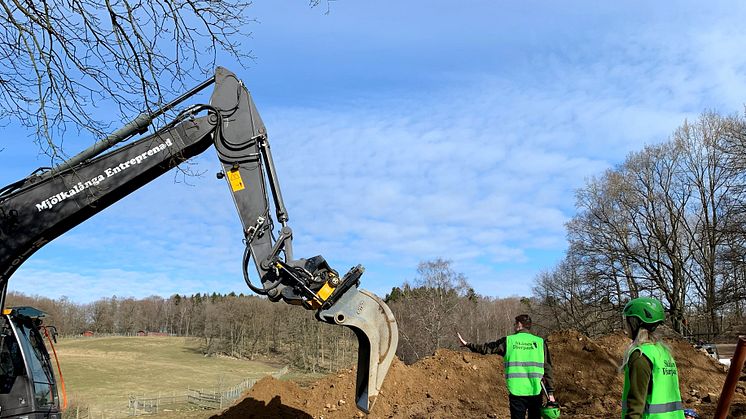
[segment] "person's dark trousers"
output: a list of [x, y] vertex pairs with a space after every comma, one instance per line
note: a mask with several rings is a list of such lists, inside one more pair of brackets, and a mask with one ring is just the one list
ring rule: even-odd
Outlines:
[[528, 419], [541, 419], [542, 395], [532, 396], [519, 396], [509, 395], [509, 404], [511, 416], [511, 419], [526, 419], [526, 413], [528, 413]]

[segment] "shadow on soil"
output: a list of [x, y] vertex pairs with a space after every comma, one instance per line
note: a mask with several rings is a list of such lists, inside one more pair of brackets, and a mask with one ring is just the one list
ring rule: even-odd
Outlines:
[[209, 419], [257, 418], [289, 418], [312, 419], [314, 418], [306, 412], [282, 404], [280, 396], [275, 396], [266, 406], [264, 402], [248, 397], [227, 410], [217, 415], [212, 415]]

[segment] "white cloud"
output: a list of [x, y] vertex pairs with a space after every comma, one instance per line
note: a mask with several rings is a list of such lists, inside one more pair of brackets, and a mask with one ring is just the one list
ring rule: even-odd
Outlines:
[[[596, 20], [572, 10], [551, 11], [578, 22], [577, 34], [565, 23], [542, 16], [548, 27], [528, 34], [516, 22], [514, 36], [482, 41], [492, 28], [476, 21], [474, 32], [465, 37], [479, 45], [460, 67], [419, 68], [423, 79], [439, 81], [437, 88], [375, 92], [351, 90], [331, 104], [318, 97], [315, 107], [257, 103], [267, 127], [295, 237], [296, 256], [324, 255], [341, 270], [361, 262], [369, 268], [362, 285], [379, 293], [412, 277], [418, 261], [439, 257], [454, 259], [455, 269], [466, 273], [478, 292], [500, 296], [529, 293], [533, 276], [560, 257], [565, 245], [564, 222], [573, 215], [574, 191], [588, 178], [622, 161], [626, 154], [647, 144], [662, 141], [684, 120], [710, 108], [726, 113], [739, 112], [746, 97], [746, 57], [738, 53], [746, 48], [742, 9], [733, 10], [729, 16], [706, 13], [700, 17], [693, 7], [665, 22], [663, 11], [627, 9], [615, 20], [619, 6], [597, 6]], [[65, 273], [88, 268], [85, 278], [66, 273], [73, 284], [100, 278], [118, 268], [130, 274], [117, 274], [138, 290], [195, 289], [203, 285], [242, 291], [240, 226], [224, 183], [213, 178], [215, 156], [210, 151], [196, 160], [210, 174], [189, 181], [195, 185], [173, 184], [173, 177], [165, 176], [59, 239], [32, 259], [34, 269], [22, 268], [18, 275], [42, 277], [41, 266], [51, 262]], [[110, 295], [116, 288], [104, 280], [86, 292]], [[417, 44], [416, 31], [400, 30], [408, 44]], [[515, 48], [503, 64], [490, 50], [501, 51]], [[402, 72], [402, 84], [418, 76]], [[334, 62], [328, 63], [330, 72], [337, 71]]]

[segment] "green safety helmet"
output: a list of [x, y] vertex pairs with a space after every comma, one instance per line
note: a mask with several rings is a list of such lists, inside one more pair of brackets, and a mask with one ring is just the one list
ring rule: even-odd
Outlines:
[[641, 297], [630, 300], [625, 306], [623, 312], [624, 317], [636, 317], [646, 324], [655, 324], [663, 322], [665, 319], [665, 311], [660, 301], [653, 298]]
[[560, 417], [560, 410], [559, 405], [555, 402], [549, 402], [543, 406], [541, 410], [541, 419], [556, 419]]

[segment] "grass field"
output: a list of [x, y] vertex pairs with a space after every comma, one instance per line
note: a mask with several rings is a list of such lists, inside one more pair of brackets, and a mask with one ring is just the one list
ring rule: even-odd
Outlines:
[[63, 339], [56, 345], [69, 400], [76, 405], [90, 407], [91, 411], [126, 410], [129, 394], [165, 395], [182, 394], [189, 388], [202, 388], [206, 390], [216, 388], [227, 388], [235, 385], [247, 378], [256, 378], [276, 371], [283, 366], [266, 363], [217, 357], [204, 357], [199, 350], [199, 344], [197, 340], [173, 337], [93, 337], [88, 338]]

